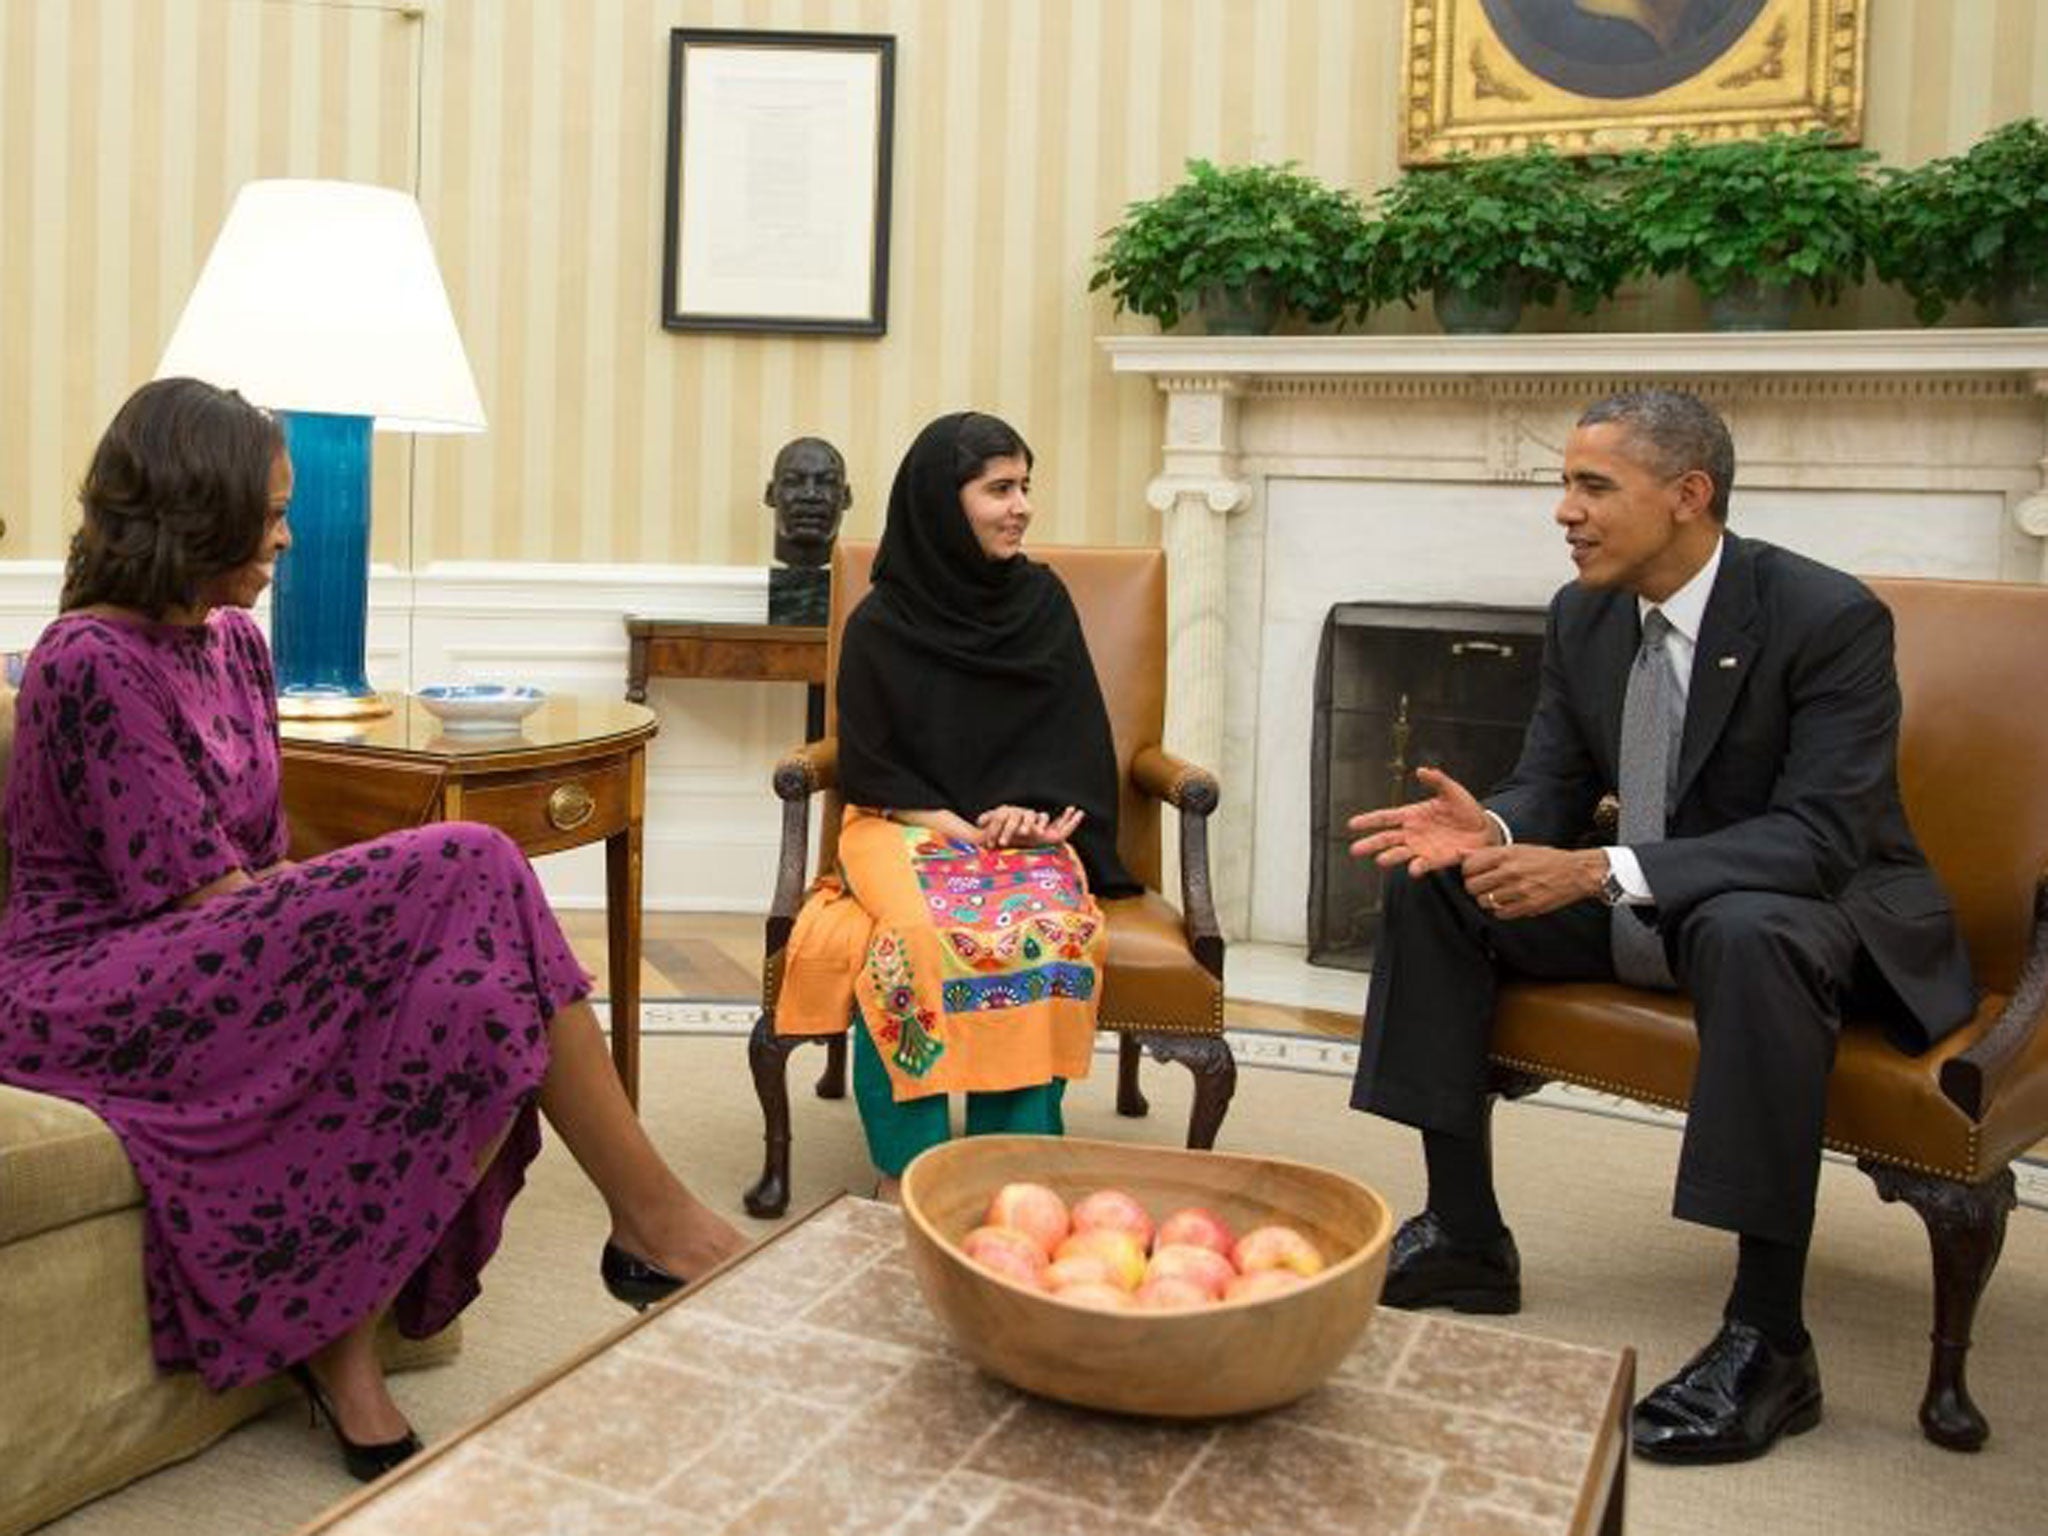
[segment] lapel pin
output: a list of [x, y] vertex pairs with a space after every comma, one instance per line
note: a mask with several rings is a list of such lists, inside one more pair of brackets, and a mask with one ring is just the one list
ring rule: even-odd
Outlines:
[[1717, 666], [1722, 669], [1727, 670], [1735, 669], [1738, 665], [1738, 658], [1733, 655], [1727, 655], [1717, 658]]

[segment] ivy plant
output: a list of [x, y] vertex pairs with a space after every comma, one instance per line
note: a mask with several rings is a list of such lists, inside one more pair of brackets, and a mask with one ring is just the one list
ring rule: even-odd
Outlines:
[[1986, 135], [1964, 154], [1904, 170], [1886, 169], [1876, 201], [1874, 250], [1878, 275], [1903, 287], [1916, 300], [1916, 313], [1925, 324], [1938, 320], [1949, 305], [1966, 298], [1992, 302], [2007, 285], [2048, 279], [2048, 124], [2029, 117], [2010, 122]]
[[1162, 196], [1128, 205], [1121, 221], [1103, 234], [1091, 276], [1090, 291], [1108, 288], [1119, 313], [1128, 309], [1171, 328], [1207, 288], [1239, 291], [1263, 280], [1282, 304], [1315, 322], [1339, 319], [1351, 300], [1345, 256], [1363, 222], [1362, 206], [1350, 191], [1331, 188], [1290, 163], [1220, 167], [1200, 158], [1186, 162], [1186, 179]]
[[1518, 281], [1526, 298], [1547, 305], [1562, 293], [1582, 312], [1613, 293], [1629, 270], [1630, 250], [1602, 173], [1606, 162], [1568, 160], [1546, 146], [1483, 159], [1459, 157], [1440, 167], [1410, 170], [1375, 198], [1375, 215], [1349, 253], [1358, 274], [1352, 285], [1372, 302], [1413, 302], [1420, 293], [1452, 289], [1483, 291], [1507, 281]]
[[1867, 266], [1873, 187], [1867, 171], [1871, 153], [1841, 147], [1830, 133], [1815, 133], [1702, 143], [1682, 138], [1660, 149], [1630, 156], [1623, 164], [1620, 206], [1647, 270], [1688, 275], [1709, 300], [1724, 294], [1736, 281], [1747, 279], [1765, 287], [1803, 288], [1818, 300], [1834, 300], [1844, 286], [1860, 281]]

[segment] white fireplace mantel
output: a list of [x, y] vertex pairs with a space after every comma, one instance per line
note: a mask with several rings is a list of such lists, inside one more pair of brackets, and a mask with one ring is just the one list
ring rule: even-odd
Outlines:
[[1728, 418], [1738, 451], [1734, 522], [1859, 571], [2048, 581], [2048, 330], [1954, 329], [1901, 331], [1233, 337], [1117, 335], [1100, 339], [1115, 373], [1150, 376], [1166, 399], [1160, 457], [1146, 491], [1170, 557], [1169, 745], [1223, 770], [1226, 802], [1215, 827], [1220, 912], [1232, 935], [1291, 940], [1296, 868], [1271, 848], [1302, 844], [1306, 708], [1312, 610], [1341, 582], [1345, 598], [1534, 603], [1570, 574], [1549, 548], [1542, 517], [1573, 419], [1593, 398], [1653, 381], [1695, 388]]
[[2048, 330], [2021, 328], [1680, 333], [1199, 337], [1129, 334], [1102, 338], [1115, 372], [1169, 377], [1173, 387], [1196, 387], [1203, 376], [1219, 379], [1294, 377], [1467, 378], [1527, 376], [1866, 376], [1991, 375], [2048, 376]]

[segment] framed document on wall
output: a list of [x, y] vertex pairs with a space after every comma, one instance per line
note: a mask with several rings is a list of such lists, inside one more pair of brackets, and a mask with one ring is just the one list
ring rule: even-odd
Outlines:
[[882, 35], [677, 28], [671, 34], [662, 322], [667, 329], [882, 334], [886, 329], [894, 38]]
[[1861, 138], [1865, 0], [1407, 0], [1403, 164], [1428, 164], [1462, 151], [1485, 155], [1541, 141], [1569, 154], [1649, 145], [1681, 135], [1712, 139], [1829, 128], [1851, 143]]

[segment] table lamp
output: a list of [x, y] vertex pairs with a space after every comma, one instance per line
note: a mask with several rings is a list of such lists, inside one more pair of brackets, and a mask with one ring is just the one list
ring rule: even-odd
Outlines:
[[296, 475], [290, 517], [294, 544], [279, 562], [272, 602], [272, 635], [281, 717], [346, 718], [387, 713], [389, 706], [369, 687], [365, 658], [372, 431], [477, 432], [486, 424], [418, 203], [405, 191], [314, 179], [247, 182], [238, 193], [158, 366], [157, 377], [190, 376], [230, 389], [278, 414]]

